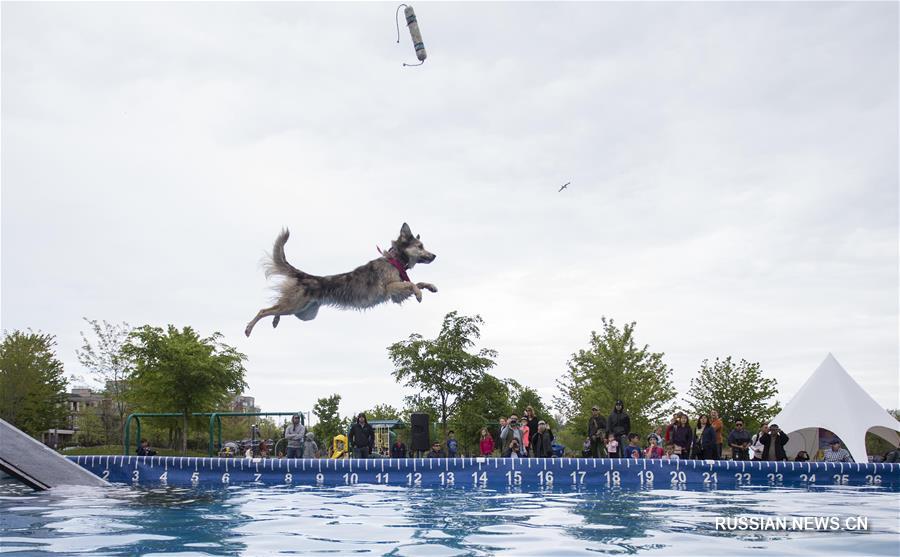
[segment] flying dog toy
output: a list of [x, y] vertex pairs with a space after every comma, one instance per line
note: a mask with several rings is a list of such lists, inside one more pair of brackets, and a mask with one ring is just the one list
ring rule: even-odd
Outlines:
[[403, 63], [403, 66], [421, 66], [424, 62], [427, 56], [426, 52], [413, 7], [404, 4], [398, 6], [395, 18], [397, 25], [397, 43], [399, 44], [400, 40], [399, 25], [399, 11], [401, 7], [405, 8], [404, 12], [406, 20], [410, 33], [417, 58], [420, 62], [417, 64], [411, 64]]

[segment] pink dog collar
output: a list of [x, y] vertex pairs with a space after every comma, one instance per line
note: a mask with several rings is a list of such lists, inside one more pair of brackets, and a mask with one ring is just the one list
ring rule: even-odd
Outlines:
[[376, 248], [381, 255], [386, 258], [388, 262], [392, 264], [399, 272], [402, 280], [406, 282], [411, 282], [406, 269], [404, 265], [397, 259], [392, 257], [388, 257], [388, 254], [382, 251], [380, 247], [376, 246]]

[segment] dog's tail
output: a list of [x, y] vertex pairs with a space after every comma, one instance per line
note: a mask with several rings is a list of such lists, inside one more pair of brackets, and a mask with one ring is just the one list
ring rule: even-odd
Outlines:
[[292, 276], [301, 279], [310, 276], [289, 264], [286, 259], [284, 248], [290, 234], [288, 229], [284, 228], [275, 240], [270, 260], [266, 264], [266, 276], [269, 277], [273, 275]]

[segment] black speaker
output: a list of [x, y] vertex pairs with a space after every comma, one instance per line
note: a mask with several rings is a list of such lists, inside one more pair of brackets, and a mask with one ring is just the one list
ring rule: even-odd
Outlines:
[[411, 416], [411, 445], [410, 450], [416, 452], [428, 452], [430, 448], [429, 421], [429, 415], [424, 413], [413, 413]]

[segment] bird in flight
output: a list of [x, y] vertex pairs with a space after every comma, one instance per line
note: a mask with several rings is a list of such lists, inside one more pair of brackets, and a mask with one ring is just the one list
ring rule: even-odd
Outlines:
[[571, 182], [567, 182], [559, 188], [558, 192], [560, 192], [567, 188], [568, 186]]

